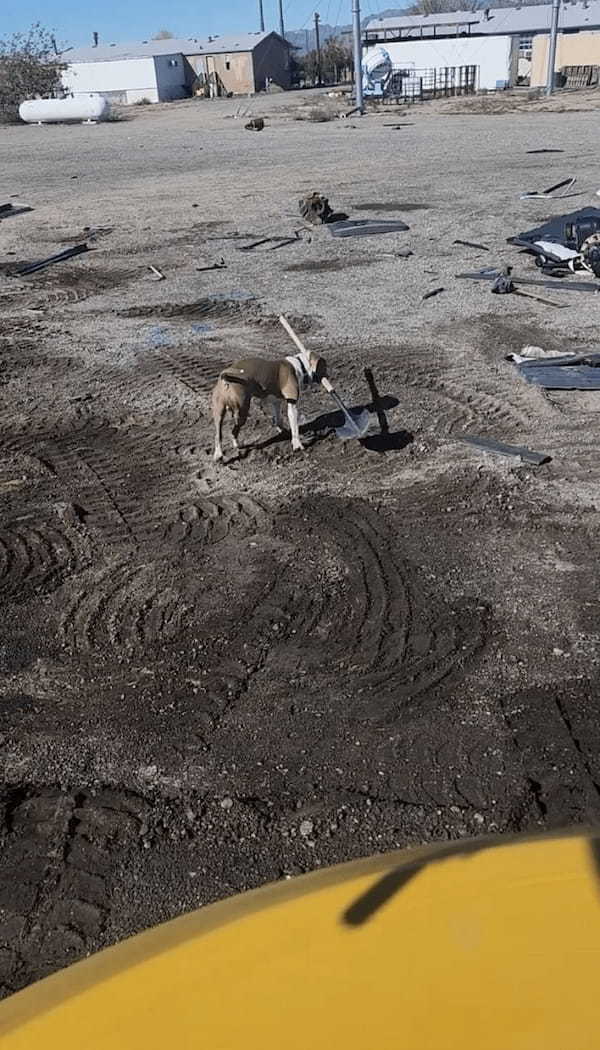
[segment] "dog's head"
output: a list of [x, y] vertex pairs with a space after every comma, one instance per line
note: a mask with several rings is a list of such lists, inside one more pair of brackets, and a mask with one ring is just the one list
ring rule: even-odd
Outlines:
[[309, 351], [309, 355], [310, 369], [312, 382], [318, 383], [325, 377], [327, 377], [327, 363], [324, 357], [320, 356], [313, 351]]

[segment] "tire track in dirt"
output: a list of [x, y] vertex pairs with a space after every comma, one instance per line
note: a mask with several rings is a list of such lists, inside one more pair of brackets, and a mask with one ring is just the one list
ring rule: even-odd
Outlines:
[[185, 546], [208, 543], [214, 544], [226, 539], [233, 530], [237, 536], [257, 529], [265, 517], [266, 513], [263, 507], [249, 497], [240, 494], [236, 495], [216, 495], [209, 498], [200, 499], [179, 509], [176, 519], [166, 526], [164, 533], [165, 539], [170, 543], [177, 543]]
[[30, 520], [22, 520], [11, 523], [0, 531], [0, 593], [13, 598], [27, 599], [33, 590], [39, 593], [55, 590], [67, 576], [77, 570], [85, 559], [80, 543], [65, 530], [46, 520], [32, 516]]
[[[193, 622], [197, 603], [193, 580], [177, 585], [173, 568], [166, 567], [161, 561], [133, 565], [130, 559], [81, 574], [67, 584], [61, 596], [61, 606], [65, 608], [59, 620], [58, 634], [64, 646], [71, 651], [149, 652], [156, 644], [167, 645], [179, 634], [184, 625]], [[248, 497], [217, 495], [181, 508], [176, 518], [167, 524], [157, 541], [163, 554], [174, 553], [177, 558], [185, 551], [197, 553], [199, 549], [226, 541], [233, 531], [236, 537], [255, 532], [266, 519], [265, 510]]]
[[119, 272], [99, 267], [96, 262], [93, 268], [86, 269], [73, 266], [62, 272], [41, 272], [28, 278], [24, 286], [28, 293], [28, 308], [45, 309], [50, 307], [75, 304], [91, 297], [112, 291], [132, 280], [136, 275], [135, 271]]
[[101, 942], [111, 906], [111, 872], [114, 862], [111, 854], [116, 848], [123, 850], [139, 842], [150, 807], [132, 793], [101, 790], [96, 796], [85, 792], [70, 795], [51, 790], [21, 787], [8, 790], [3, 801], [3, 812], [0, 830], [3, 846], [0, 857], [0, 980], [8, 991], [13, 991], [52, 970], [86, 954]]
[[[419, 576], [397, 549], [404, 534], [394, 537], [378, 514], [363, 503], [346, 501], [320, 500], [318, 507], [308, 501], [298, 507], [295, 529], [301, 521], [307, 544], [306, 564], [293, 562], [271, 580], [257, 602], [251, 630], [242, 634], [269, 640], [268, 654], [264, 660], [265, 670], [290, 674], [300, 670], [319, 680], [333, 675], [337, 685], [353, 697], [348, 708], [353, 718], [388, 718], [397, 707], [439, 685], [450, 673], [461, 668], [484, 643], [486, 635], [486, 610], [467, 599], [448, 606], [438, 598], [424, 599]], [[295, 525], [284, 518], [277, 523], [283, 535]], [[279, 640], [273, 645], [273, 631]]]
[[[583, 821], [596, 824], [600, 819], [600, 779], [595, 768], [598, 741], [597, 722], [597, 705], [592, 696], [595, 690], [573, 682], [572, 687], [534, 690], [502, 700], [502, 708], [523, 765], [528, 788], [535, 803], [539, 819], [553, 827], [564, 826]], [[583, 748], [576, 727], [578, 723], [585, 727], [581, 737], [587, 741], [589, 753]]]
[[94, 431], [84, 443], [76, 438], [46, 445], [42, 461], [59, 476], [66, 488], [84, 509], [86, 521], [100, 529], [105, 540], [114, 545], [125, 544], [147, 549], [167, 545], [201, 541], [216, 542], [233, 530], [245, 531], [264, 511], [259, 504], [246, 496], [218, 494], [198, 497], [197, 462], [187, 462], [171, 431], [158, 434], [139, 428], [117, 432], [113, 429]]
[[77, 593], [69, 600], [59, 626], [59, 635], [65, 647], [73, 651], [88, 651], [99, 649], [133, 652], [146, 650], [156, 642], [166, 643], [176, 635], [182, 622], [192, 611], [192, 606], [185, 603], [181, 594], [167, 582], [154, 565], [132, 566], [128, 563], [122, 563], [99, 571], [95, 569], [76, 581]]
[[505, 429], [511, 432], [530, 428], [531, 422], [531, 406], [525, 397], [517, 393], [508, 384], [504, 394], [498, 392], [499, 383], [496, 376], [493, 383], [479, 373], [473, 377], [473, 389], [470, 393], [464, 371], [457, 369], [449, 369], [439, 376], [432, 375], [430, 371], [417, 368], [405, 377], [407, 384], [429, 392], [436, 398], [440, 399], [445, 407], [437, 411], [433, 428], [437, 433], [452, 434], [457, 428], [464, 429], [474, 425], [481, 429], [499, 431]]
[[127, 520], [107, 486], [103, 473], [98, 469], [98, 465], [88, 461], [86, 455], [87, 449], [81, 446], [77, 438], [64, 440], [59, 445], [55, 443], [48, 443], [39, 457], [59, 478], [65, 487], [84, 509], [89, 522], [99, 528], [106, 539], [113, 543], [128, 544], [135, 543], [135, 536]]

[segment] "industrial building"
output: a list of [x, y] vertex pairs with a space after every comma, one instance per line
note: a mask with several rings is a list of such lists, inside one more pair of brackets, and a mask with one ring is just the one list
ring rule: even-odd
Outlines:
[[264, 89], [267, 81], [284, 89], [290, 88], [291, 81], [290, 44], [273, 31], [219, 37], [153, 40], [126, 44], [98, 45], [64, 51], [60, 59], [68, 65], [62, 76], [63, 85], [68, 94], [78, 95], [101, 94], [111, 102], [134, 103], [146, 98], [151, 102], [168, 101], [202, 93], [211, 96], [248, 95]]
[[[430, 73], [435, 69], [438, 81], [444, 68], [465, 69], [477, 65], [476, 86], [479, 90], [514, 86], [519, 82], [543, 83], [539, 69], [542, 58], [532, 67], [534, 44], [539, 37], [547, 38], [550, 31], [552, 5], [544, 4], [515, 7], [451, 12], [431, 15], [412, 15], [377, 18], [369, 22], [364, 33], [364, 46], [367, 54], [378, 47], [386, 50], [394, 68], [407, 68]], [[559, 20], [558, 69], [565, 65], [597, 64], [598, 39], [593, 31], [600, 30], [600, 0], [583, 0], [583, 2], [561, 3]], [[564, 50], [564, 56], [576, 57], [572, 62], [561, 59]], [[540, 42], [537, 49], [541, 56], [544, 49]], [[578, 35], [582, 36], [580, 41], [570, 40]]]

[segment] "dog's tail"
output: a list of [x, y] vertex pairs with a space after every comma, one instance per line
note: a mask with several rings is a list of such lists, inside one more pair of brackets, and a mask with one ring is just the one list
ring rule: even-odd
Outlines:
[[249, 386], [249, 380], [245, 377], [243, 377], [238, 374], [230, 373], [225, 371], [220, 374], [219, 378], [225, 382], [236, 383], [245, 386]]

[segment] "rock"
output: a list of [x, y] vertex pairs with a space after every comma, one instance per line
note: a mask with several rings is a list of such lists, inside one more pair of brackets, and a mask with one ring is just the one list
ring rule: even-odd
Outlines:
[[222, 809], [228, 811], [233, 807], [234, 802], [230, 797], [226, 797], [222, 799], [220, 804]]
[[299, 831], [301, 836], [304, 838], [308, 838], [312, 834], [314, 826], [312, 821], [308, 820], [303, 820], [300, 825]]

